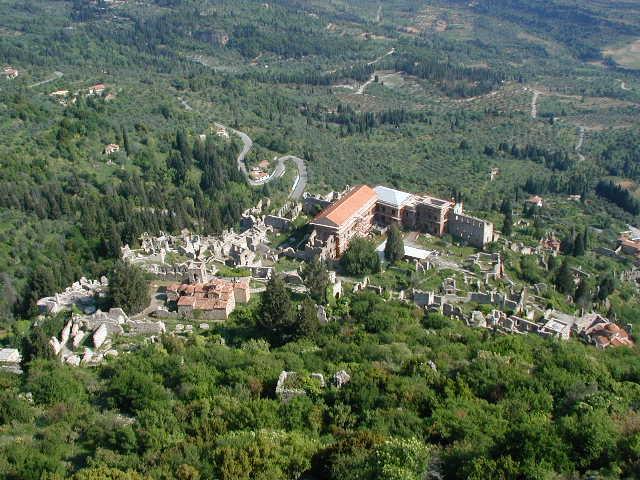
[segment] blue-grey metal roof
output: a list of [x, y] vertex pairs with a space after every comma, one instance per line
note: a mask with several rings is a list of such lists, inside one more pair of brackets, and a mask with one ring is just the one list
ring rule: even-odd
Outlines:
[[405, 192], [382, 186], [376, 186], [374, 189], [378, 197], [379, 201], [386, 204], [399, 207], [403, 205], [410, 197], [411, 199], [411, 194]]

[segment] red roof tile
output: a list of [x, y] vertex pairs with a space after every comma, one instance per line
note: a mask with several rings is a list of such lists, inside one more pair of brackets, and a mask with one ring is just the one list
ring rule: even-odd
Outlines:
[[369, 203], [377, 199], [377, 195], [373, 189], [365, 185], [361, 185], [354, 188], [342, 198], [331, 205], [315, 217], [312, 223], [317, 223], [332, 226], [339, 227], [344, 224], [363, 209]]

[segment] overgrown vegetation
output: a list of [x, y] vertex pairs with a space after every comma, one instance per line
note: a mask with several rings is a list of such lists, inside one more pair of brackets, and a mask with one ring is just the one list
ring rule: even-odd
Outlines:
[[[577, 341], [557, 342], [529, 336], [500, 336], [367, 292], [335, 299], [327, 296], [328, 273], [323, 262], [306, 265], [302, 275], [310, 296], [291, 294], [276, 275], [258, 300], [237, 309], [230, 322], [189, 338], [165, 335], [158, 344], [144, 344], [94, 369], [64, 367], [53, 357], [47, 341], [64, 327], [65, 315], [35, 322], [35, 300], [63, 289], [82, 276], [111, 275], [113, 304], [133, 314], [149, 303], [144, 276], [115, 263], [124, 244], [135, 246], [141, 233], [192, 231], [211, 234], [236, 225], [243, 210], [268, 195], [276, 206], [289, 192], [288, 178], [252, 189], [237, 170], [238, 139], [215, 136], [217, 121], [249, 134], [256, 144], [248, 160], [252, 165], [288, 153], [305, 158], [311, 191], [325, 191], [363, 182], [454, 198], [502, 230], [502, 242], [488, 247], [503, 254], [507, 274], [517, 287], [539, 285], [543, 306], [569, 313], [588, 308], [637, 327], [640, 314], [637, 287], [620, 277], [632, 262], [596, 253], [614, 248], [619, 231], [638, 221], [638, 74], [602, 57], [602, 49], [637, 39], [640, 11], [632, 2], [498, 0], [490, 2], [417, 2], [410, 0], [332, 2], [277, 0], [105, 2], [52, 0], [0, 0], [0, 56], [21, 73], [13, 80], [0, 77], [0, 344], [22, 349], [24, 376], [0, 375], [0, 477], [14, 479], [263, 479], [308, 477], [317, 479], [530, 478], [635, 478], [640, 468], [638, 414], [640, 370], [636, 348], [601, 352]], [[418, 273], [413, 265], [401, 262], [401, 239], [392, 231], [387, 254], [393, 265], [383, 272], [373, 243], [356, 239], [343, 258], [343, 272], [392, 290], [435, 290], [451, 275], [463, 286], [463, 275], [448, 269]], [[285, 403], [276, 398], [275, 385], [282, 370], [323, 374], [329, 385], [300, 381], [308, 394]], [[562, 240], [561, 257], [520, 255], [507, 247], [506, 240], [533, 249], [550, 233]], [[425, 248], [445, 251], [460, 263], [475, 250], [440, 239], [419, 239]], [[329, 379], [339, 370], [348, 371], [352, 380], [338, 390]], [[528, 194], [545, 195], [543, 209], [524, 205]], [[319, 325], [316, 303], [326, 306], [328, 325]], [[219, 273], [236, 277], [248, 271], [223, 267]], [[89, 86], [105, 83], [103, 95], [89, 95]], [[119, 144], [119, 152], [105, 155], [106, 144]], [[541, 92], [534, 115], [533, 88]], [[576, 283], [573, 269], [588, 273]], [[506, 290], [506, 280], [492, 285]]]

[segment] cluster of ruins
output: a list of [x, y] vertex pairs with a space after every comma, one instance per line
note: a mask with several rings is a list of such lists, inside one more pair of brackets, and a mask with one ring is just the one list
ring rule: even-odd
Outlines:
[[269, 247], [269, 234], [276, 231], [289, 230], [292, 220], [302, 211], [299, 204], [287, 205], [275, 215], [263, 215], [263, 210], [269, 209], [270, 201], [266, 199], [259, 202], [258, 206], [244, 212], [240, 223], [241, 231], [226, 230], [220, 235], [207, 236], [194, 234], [185, 229], [178, 235], [169, 235], [162, 232], [157, 237], [144, 233], [140, 238], [140, 248], [134, 250], [128, 245], [122, 246], [122, 259], [130, 263], [137, 265], [144, 270], [155, 275], [169, 279], [191, 283], [206, 283], [217, 273], [217, 264], [246, 268], [257, 278], [267, 279], [271, 273], [271, 269], [263, 264], [263, 259], [275, 263], [278, 259], [278, 253]]
[[21, 366], [22, 358], [21, 354], [19, 350], [14, 348], [0, 348], [0, 371], [4, 371], [10, 373], [21, 374], [22, 372]]
[[113, 339], [117, 336], [140, 336], [148, 338], [156, 337], [166, 332], [165, 324], [160, 321], [136, 320], [130, 319], [121, 308], [112, 308], [107, 312], [97, 311], [90, 315], [80, 315], [74, 314], [61, 331], [59, 338], [55, 336], [50, 338], [49, 345], [53, 353], [60, 358], [62, 362], [74, 366], [84, 365], [89, 366], [96, 365], [102, 362], [106, 356], [118, 356], [118, 351], [113, 348]]
[[[630, 337], [631, 326], [621, 327], [596, 313], [590, 313], [580, 316], [565, 314], [552, 309], [545, 309], [540, 306], [544, 299], [532, 294], [525, 288], [518, 292], [514, 291], [508, 294], [494, 291], [490, 292], [469, 292], [463, 296], [459, 295], [456, 282], [453, 278], [445, 278], [440, 293], [412, 290], [412, 298], [414, 303], [432, 312], [439, 312], [446, 316], [463, 320], [468, 326], [489, 329], [504, 333], [528, 334], [533, 333], [541, 336], [567, 340], [572, 336], [577, 337], [599, 348], [634, 345]], [[486, 314], [479, 310], [465, 311], [465, 304], [478, 305], [487, 305], [493, 307], [490, 312]]]
[[62, 292], [50, 297], [46, 297], [42, 298], [37, 301], [37, 306], [41, 314], [55, 314], [64, 311], [70, 310], [75, 306], [84, 312], [88, 314], [95, 312], [96, 298], [104, 298], [108, 290], [108, 279], [104, 276], [99, 280], [89, 280], [83, 277]]

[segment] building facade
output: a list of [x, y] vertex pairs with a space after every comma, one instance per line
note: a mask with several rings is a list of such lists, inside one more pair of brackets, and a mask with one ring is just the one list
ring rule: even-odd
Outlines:
[[378, 198], [375, 191], [366, 185], [362, 185], [353, 188], [344, 196], [317, 215], [311, 223], [316, 233], [316, 239], [322, 242], [328, 242], [333, 236], [334, 250], [331, 257], [340, 257], [347, 248], [351, 239], [357, 236], [365, 236], [369, 234], [374, 222], [375, 208]]
[[416, 195], [382, 186], [372, 188], [362, 185], [353, 188], [339, 200], [333, 203], [314, 218], [311, 224], [314, 228], [310, 241], [314, 244], [306, 246], [322, 250], [322, 257], [336, 258], [342, 255], [354, 236], [367, 236], [374, 225], [385, 227], [395, 224], [406, 229], [425, 232], [435, 236], [441, 236], [448, 232], [454, 237], [470, 245], [481, 248], [493, 240], [493, 224], [489, 222], [462, 213], [462, 204], [456, 205], [452, 201], [441, 199], [426, 195]]
[[475, 247], [482, 248], [487, 244], [491, 242], [493, 238], [493, 224], [484, 220], [461, 213], [453, 213], [449, 216], [448, 227], [448, 232], [455, 238]]
[[211, 320], [226, 320], [233, 311], [238, 303], [248, 303], [250, 299], [250, 288], [247, 280], [237, 280], [231, 281], [215, 278], [206, 283], [188, 284], [174, 284], [167, 287], [167, 301], [176, 301], [178, 314], [184, 317], [190, 318], [196, 316]]

